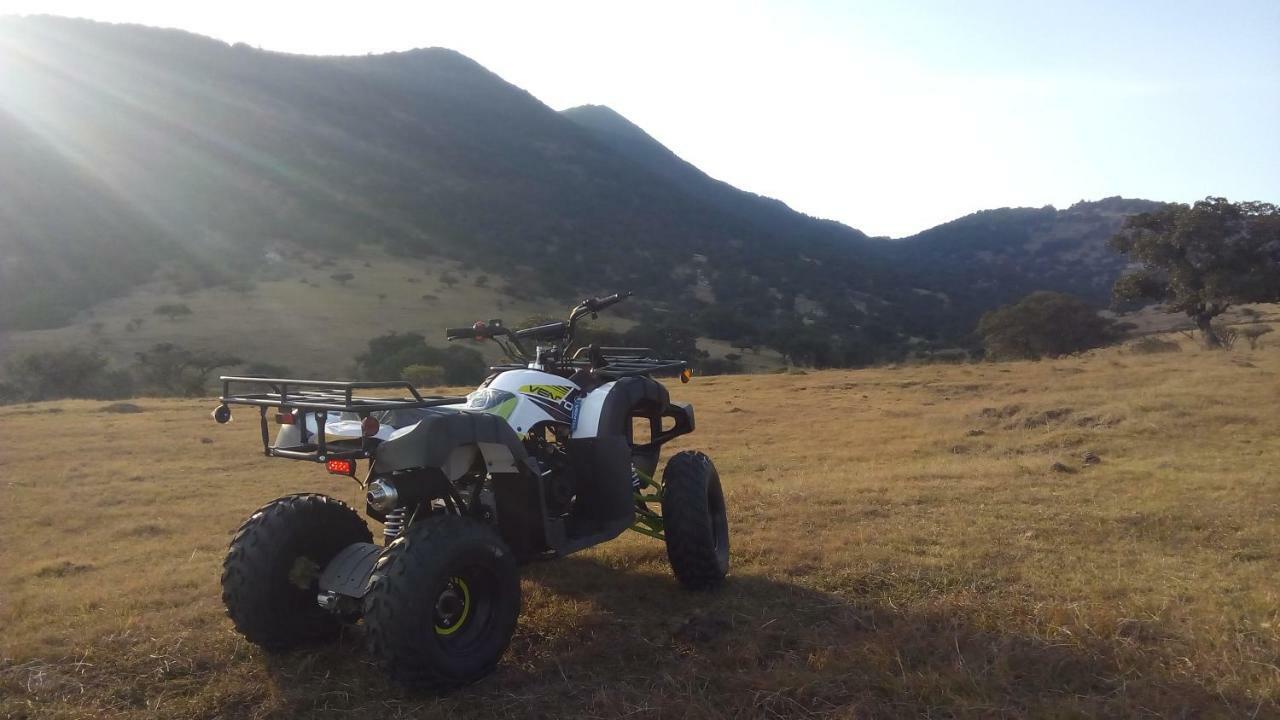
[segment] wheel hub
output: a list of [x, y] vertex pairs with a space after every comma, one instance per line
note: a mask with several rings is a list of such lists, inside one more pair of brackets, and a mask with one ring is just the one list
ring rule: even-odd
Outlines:
[[469, 586], [461, 577], [453, 577], [436, 601], [434, 609], [435, 632], [440, 635], [451, 635], [464, 625], [469, 616], [471, 608], [471, 599]]

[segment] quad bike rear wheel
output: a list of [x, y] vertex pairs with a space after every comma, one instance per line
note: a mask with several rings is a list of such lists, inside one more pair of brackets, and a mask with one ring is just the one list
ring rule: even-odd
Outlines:
[[239, 528], [231, 542], [223, 564], [222, 595], [228, 614], [238, 631], [250, 642], [274, 651], [334, 637], [342, 627], [341, 619], [318, 606], [317, 599], [319, 577], [324, 568], [340, 550], [353, 543], [372, 541], [368, 526], [353, 509], [339, 500], [321, 494], [296, 494], [277, 499], [259, 509]]
[[370, 653], [393, 678], [408, 685], [445, 689], [472, 682], [490, 673], [507, 648], [515, 629], [522, 599], [515, 557], [493, 529], [473, 519], [441, 514], [417, 521], [385, 550], [375, 566], [369, 591], [364, 598], [364, 617]]
[[672, 456], [663, 472], [662, 511], [667, 554], [674, 573], [683, 586], [691, 590], [707, 590], [715, 588], [723, 582], [729, 568], [729, 542], [727, 518], [723, 493], [716, 468], [709, 457], [700, 452], [685, 451]]

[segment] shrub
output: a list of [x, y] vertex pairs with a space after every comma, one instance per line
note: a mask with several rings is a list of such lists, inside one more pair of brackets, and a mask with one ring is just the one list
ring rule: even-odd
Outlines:
[[107, 359], [98, 351], [74, 347], [59, 350], [36, 352], [21, 356], [8, 363], [6, 373], [9, 379], [4, 394], [8, 402], [34, 401], [70, 397], [112, 399], [130, 396], [133, 392], [133, 380], [126, 371], [110, 368]]
[[1256, 324], [1243, 327], [1239, 331], [1240, 335], [1246, 339], [1251, 349], [1256, 349], [1260, 346], [1262, 336], [1273, 332], [1273, 328], [1269, 325], [1261, 324]]
[[445, 372], [442, 366], [415, 364], [405, 367], [402, 371], [402, 378], [416, 387], [437, 386], [444, 384]]
[[1211, 324], [1212, 334], [1217, 336], [1220, 347], [1224, 349], [1232, 349], [1240, 334], [1236, 329], [1230, 326], [1220, 323], [1215, 322]]

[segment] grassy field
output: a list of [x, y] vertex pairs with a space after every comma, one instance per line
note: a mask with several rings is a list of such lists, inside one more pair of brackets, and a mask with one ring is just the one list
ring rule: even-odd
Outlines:
[[687, 442], [713, 455], [727, 485], [734, 563], [725, 589], [713, 595], [678, 590], [659, 543], [634, 534], [574, 557], [525, 569], [523, 622], [499, 671], [480, 683], [440, 698], [388, 686], [362, 651], [359, 626], [334, 646], [270, 657], [235, 636], [219, 602], [219, 564], [231, 531], [258, 505], [289, 491], [315, 490], [356, 502], [357, 486], [305, 464], [262, 459], [252, 422], [215, 426], [207, 417], [213, 401], [140, 400], [141, 414], [103, 414], [100, 402], [68, 401], [0, 410], [0, 715], [7, 717], [339, 718], [344, 717], [1191, 717], [1280, 717], [1280, 386], [1280, 347], [1209, 354], [1186, 343], [1182, 352], [1142, 356], [1115, 349], [1052, 362], [937, 366], [701, 379], [672, 393], [697, 405], [699, 429]]

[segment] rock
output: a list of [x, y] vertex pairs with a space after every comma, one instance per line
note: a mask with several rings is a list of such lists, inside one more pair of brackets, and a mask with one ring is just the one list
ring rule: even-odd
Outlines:
[[1101, 461], [1100, 457], [1095, 453], [1091, 451], [1085, 451], [1082, 456], [1082, 461], [1084, 465], [1094, 465], [1100, 463]]

